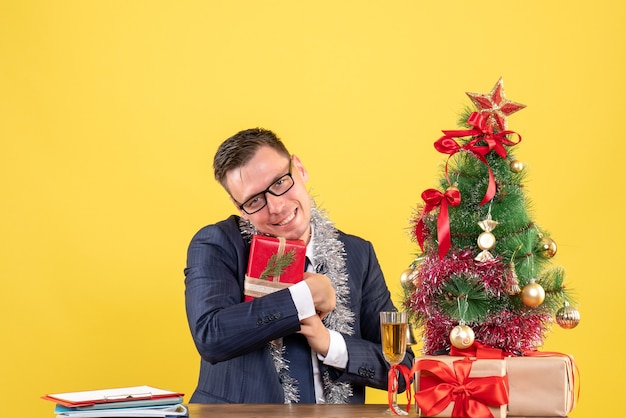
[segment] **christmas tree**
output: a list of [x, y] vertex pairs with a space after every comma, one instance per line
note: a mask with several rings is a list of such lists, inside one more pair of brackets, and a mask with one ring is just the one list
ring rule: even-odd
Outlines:
[[526, 106], [506, 99], [501, 78], [489, 94], [467, 93], [476, 109], [467, 108], [461, 118], [462, 129], [443, 131], [444, 135], [435, 142], [435, 150], [447, 155], [439, 183], [440, 189], [425, 189], [413, 220], [412, 235], [419, 247], [418, 253], [401, 279], [405, 291], [403, 303], [411, 318], [411, 323], [422, 330], [425, 354], [443, 354], [453, 346], [460, 349], [468, 348], [476, 341], [515, 356], [540, 347], [555, 317], [558, 324], [565, 328], [574, 328], [581, 318], [573, 303], [571, 290], [564, 286], [564, 268], [552, 265], [557, 245], [547, 231], [533, 221], [530, 212], [530, 202], [524, 191], [525, 166], [513, 156], [515, 148], [523, 140], [520, 134], [508, 129], [508, 116]]

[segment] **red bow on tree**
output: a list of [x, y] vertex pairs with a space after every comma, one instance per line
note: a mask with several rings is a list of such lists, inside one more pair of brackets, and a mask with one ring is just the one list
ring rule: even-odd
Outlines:
[[[442, 131], [445, 135], [438, 139], [434, 144], [435, 148], [442, 153], [449, 154], [450, 157], [460, 151], [465, 150], [471, 153], [487, 166], [489, 175], [489, 183], [485, 194], [479, 205], [482, 205], [490, 201], [494, 196], [496, 192], [495, 180], [491, 169], [485, 157], [493, 149], [501, 158], [505, 159], [507, 155], [504, 145], [510, 146], [518, 144], [521, 140], [521, 136], [513, 131], [505, 130], [494, 134], [492, 126], [487, 124], [487, 118], [483, 115], [477, 112], [473, 112], [468, 119], [468, 124], [474, 128], [467, 130], [446, 130]], [[461, 138], [471, 136], [475, 138], [461, 147], [454, 138]], [[518, 138], [518, 142], [513, 142], [507, 138], [507, 134], [515, 134]], [[448, 165], [446, 162], [446, 176], [449, 181], [448, 172]], [[479, 145], [480, 142], [487, 145]]]
[[424, 226], [423, 217], [432, 210], [439, 207], [439, 211], [437, 223], [439, 255], [442, 259], [451, 247], [449, 218], [448, 211], [448, 206], [458, 206], [461, 202], [460, 192], [456, 189], [449, 189], [442, 193], [438, 190], [434, 189], [427, 189], [421, 195], [425, 203], [420, 218], [415, 227], [415, 235], [423, 252], [424, 234]]

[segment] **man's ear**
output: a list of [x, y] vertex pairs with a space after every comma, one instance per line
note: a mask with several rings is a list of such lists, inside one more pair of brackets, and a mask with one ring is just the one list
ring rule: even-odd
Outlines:
[[301, 161], [297, 155], [293, 154], [292, 157], [292, 163], [295, 170], [299, 172], [304, 182], [308, 181], [308, 173], [306, 169]]

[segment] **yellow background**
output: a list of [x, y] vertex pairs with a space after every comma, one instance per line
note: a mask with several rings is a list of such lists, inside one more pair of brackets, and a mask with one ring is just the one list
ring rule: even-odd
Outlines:
[[[621, 1], [552, 2], [548, 1], [192, 1], [89, 0], [0, 1], [0, 174], [1, 178], [0, 255], [0, 404], [5, 412], [12, 404], [28, 417], [52, 416], [53, 404], [38, 398], [47, 393], [147, 384], [192, 394], [200, 362], [188, 332], [183, 303], [183, 273], [187, 244], [198, 228], [232, 214], [233, 207], [211, 176], [211, 158], [219, 142], [242, 128], [261, 126], [275, 130], [308, 167], [312, 192], [340, 228], [373, 241], [389, 284], [398, 300], [400, 273], [410, 264], [416, 248], [407, 235], [408, 222], [423, 190], [437, 185], [443, 156], [431, 146], [444, 129], [455, 129], [458, 114], [470, 103], [464, 92], [488, 93], [501, 75], [508, 98], [529, 106], [509, 118], [509, 127], [524, 137], [515, 154], [528, 165], [527, 192], [532, 201], [533, 219], [549, 231], [559, 246], [554, 262], [567, 270], [567, 283], [577, 291], [582, 319], [579, 327], [568, 332], [555, 326], [543, 349], [574, 354], [581, 372], [582, 396], [572, 417], [609, 416], [620, 411], [624, 371], [623, 220], [623, 120], [626, 109], [625, 7]], [[368, 402], [384, 402], [383, 392], [372, 391]]]

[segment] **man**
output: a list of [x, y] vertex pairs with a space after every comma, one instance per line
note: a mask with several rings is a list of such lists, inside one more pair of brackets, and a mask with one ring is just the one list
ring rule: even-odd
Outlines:
[[[193, 238], [189, 247], [185, 283], [186, 308], [190, 329], [196, 346], [202, 358], [198, 386], [189, 402], [198, 403], [364, 403], [366, 386], [387, 390], [388, 365], [381, 354], [379, 311], [395, 310], [371, 243], [339, 231], [314, 204], [305, 187], [309, 175], [298, 157], [290, 154], [273, 132], [262, 129], [249, 129], [238, 133], [221, 144], [214, 158], [214, 175], [229, 195], [240, 214], [201, 229]], [[307, 242], [306, 255], [311, 264], [301, 283], [244, 303], [244, 283], [251, 237], [256, 233]], [[409, 351], [403, 363], [410, 367], [414, 355]], [[297, 352], [302, 345], [306, 354], [298, 359]]]

